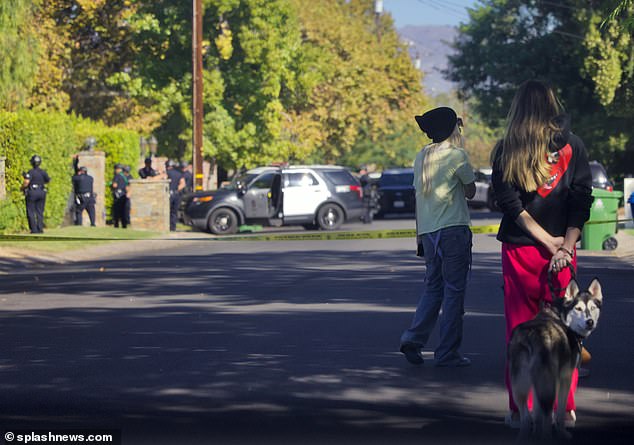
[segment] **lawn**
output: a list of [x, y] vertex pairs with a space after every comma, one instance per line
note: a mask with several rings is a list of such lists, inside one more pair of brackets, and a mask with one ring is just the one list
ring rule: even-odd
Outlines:
[[22, 234], [10, 235], [12, 234], [5, 235], [5, 240], [0, 234], [0, 248], [8, 248], [27, 249], [32, 251], [55, 252], [67, 251], [97, 245], [114, 242], [118, 240], [141, 240], [155, 238], [161, 236], [161, 233], [148, 231], [125, 229], [116, 229], [112, 227], [86, 227], [73, 226], [46, 230], [45, 234], [35, 235]]

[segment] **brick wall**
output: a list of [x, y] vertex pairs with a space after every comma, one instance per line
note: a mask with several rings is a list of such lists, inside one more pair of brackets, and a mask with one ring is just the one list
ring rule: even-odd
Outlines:
[[131, 228], [135, 229], [150, 230], [158, 232], [169, 232], [169, 181], [165, 180], [147, 179], [143, 180], [139, 179], [133, 179], [129, 183], [131, 207]]

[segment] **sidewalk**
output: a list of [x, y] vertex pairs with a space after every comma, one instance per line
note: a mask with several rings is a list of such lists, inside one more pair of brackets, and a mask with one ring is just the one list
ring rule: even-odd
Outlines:
[[193, 232], [171, 232], [158, 239], [112, 241], [95, 246], [81, 247], [60, 252], [42, 251], [34, 251], [30, 249], [23, 249], [13, 246], [4, 248], [0, 242], [0, 275], [7, 274], [12, 270], [23, 268], [42, 267], [53, 264], [67, 264], [76, 262], [110, 258], [135, 252], [142, 253], [182, 246], [184, 243], [208, 237], [204, 234]]

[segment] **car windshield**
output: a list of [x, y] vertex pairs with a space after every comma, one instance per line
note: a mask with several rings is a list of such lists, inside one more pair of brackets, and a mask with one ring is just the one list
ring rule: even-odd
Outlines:
[[248, 173], [236, 176], [235, 176], [230, 183], [223, 186], [222, 188], [226, 190], [234, 190], [234, 191], [238, 189], [237, 184], [240, 183], [244, 186], [248, 186], [248, 185], [258, 174], [253, 174]]
[[381, 186], [412, 186], [414, 177], [413, 173], [404, 173], [400, 174], [385, 174], [381, 176], [380, 183]]

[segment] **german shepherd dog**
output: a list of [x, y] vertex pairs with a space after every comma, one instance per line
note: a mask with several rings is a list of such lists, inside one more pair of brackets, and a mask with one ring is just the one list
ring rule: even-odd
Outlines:
[[[557, 397], [557, 410], [555, 420], [555, 432], [558, 438], [570, 439], [571, 435], [565, 430], [564, 421], [566, 410], [566, 403], [570, 388], [573, 370], [580, 363], [581, 341], [590, 335], [597, 325], [602, 303], [602, 294], [600, 282], [595, 277], [586, 291], [580, 291], [578, 284], [574, 278], [568, 285], [562, 298], [554, 299], [551, 307], [545, 307], [531, 320], [519, 325], [513, 330], [508, 347], [508, 357], [513, 397], [520, 410], [520, 439], [527, 438], [531, 435], [533, 424], [535, 436], [547, 439], [552, 436], [552, 413], [554, 402]], [[534, 406], [532, 423], [526, 400], [532, 387], [534, 391]]]

